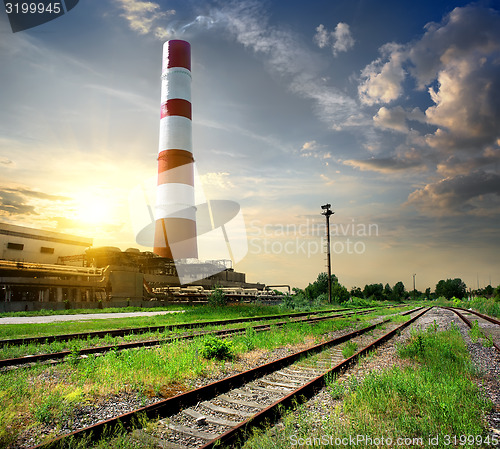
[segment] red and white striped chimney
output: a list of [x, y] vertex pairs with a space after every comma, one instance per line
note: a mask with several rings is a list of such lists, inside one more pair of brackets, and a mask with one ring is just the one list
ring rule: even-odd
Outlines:
[[163, 52], [161, 99], [161, 113], [158, 164], [158, 176], [156, 202], [154, 249], [154, 253], [162, 257], [173, 259], [197, 258], [196, 206], [195, 208], [192, 143], [191, 68], [190, 43], [180, 40], [170, 40], [164, 43]]

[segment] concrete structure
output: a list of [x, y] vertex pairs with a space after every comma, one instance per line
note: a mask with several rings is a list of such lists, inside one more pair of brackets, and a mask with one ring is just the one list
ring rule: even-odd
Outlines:
[[93, 239], [80, 237], [72, 235], [30, 228], [4, 223], [0, 223], [0, 259], [19, 261], [28, 261], [34, 263], [56, 264], [59, 257], [68, 256], [75, 256], [84, 253], [86, 249], [92, 246]]
[[162, 257], [174, 260], [198, 257], [197, 246], [196, 215], [194, 188], [194, 175], [192, 147], [191, 71], [190, 43], [179, 40], [171, 40], [164, 43], [163, 49], [160, 132], [158, 158], [158, 176], [155, 215], [154, 253]]

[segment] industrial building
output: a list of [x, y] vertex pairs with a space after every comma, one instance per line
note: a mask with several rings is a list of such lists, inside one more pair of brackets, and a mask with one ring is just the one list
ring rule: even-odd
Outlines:
[[[151, 253], [132, 248], [123, 251], [115, 247], [92, 247], [93, 239], [8, 224], [0, 223], [0, 312], [26, 310], [133, 306], [156, 306], [179, 299], [178, 295], [180, 285], [174, 261]], [[196, 273], [207, 271], [207, 277], [194, 282], [199, 289], [212, 289], [216, 286], [227, 288], [264, 290], [264, 284], [247, 283], [244, 273], [235, 272], [230, 265], [230, 261], [217, 261], [203, 262], [196, 261]]]

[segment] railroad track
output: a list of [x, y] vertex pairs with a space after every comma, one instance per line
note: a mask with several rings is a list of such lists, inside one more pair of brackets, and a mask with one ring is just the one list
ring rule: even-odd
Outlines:
[[461, 308], [442, 307], [445, 309], [452, 311], [466, 323], [468, 327], [472, 329], [474, 320], [475, 321], [486, 338], [491, 338], [494, 347], [500, 352], [500, 321], [496, 319], [472, 310]]
[[[188, 340], [207, 335], [224, 336], [237, 335], [246, 332], [247, 327], [243, 328], [234, 328], [218, 330], [196, 332], [188, 335], [178, 335], [157, 339], [94, 347], [81, 349], [77, 351], [72, 351], [68, 350], [56, 352], [31, 355], [7, 359], [0, 359], [0, 370], [3, 370], [21, 366], [32, 365], [42, 362], [49, 364], [55, 364], [63, 362], [68, 358], [75, 360], [92, 354], [97, 355], [102, 355], [110, 351], [118, 351], [148, 347], [154, 347], [180, 340]], [[253, 326], [251, 328], [257, 332], [267, 331], [273, 327], [281, 327], [290, 322], [312, 323], [357, 315], [367, 314], [375, 310], [371, 308], [369, 309], [338, 313], [317, 317], [310, 318], [301, 316], [291, 321], [283, 321]]]
[[[72, 439], [89, 438], [96, 441], [107, 431], [112, 431], [118, 426], [128, 429], [138, 425], [141, 417], [158, 420], [155, 428], [148, 426], [149, 432], [139, 429], [133, 430], [132, 437], [143, 441], [146, 446], [173, 449], [200, 448], [207, 449], [219, 444], [223, 446], [236, 444], [254, 427], [276, 420], [286, 407], [310, 397], [324, 385], [327, 378], [346, 369], [360, 357], [394, 336], [429, 310], [420, 308], [402, 314], [413, 315], [410, 320], [400, 325], [392, 323], [387, 319], [364, 328], [297, 353], [176, 396], [60, 437], [31, 449], [63, 448]], [[349, 341], [358, 345], [359, 350], [349, 358], [343, 358], [341, 345]], [[380, 324], [390, 327], [389, 331], [379, 328]]]
[[[15, 339], [8, 339], [0, 340], [0, 345], [5, 346], [15, 346], [31, 344], [39, 344], [70, 341], [80, 339], [85, 340], [93, 338], [120, 337], [137, 334], [184, 330], [210, 326], [228, 325], [240, 323], [274, 320], [287, 317], [293, 319], [312, 315], [316, 315], [333, 312], [350, 311], [354, 309], [341, 308], [314, 312], [299, 312], [288, 314], [273, 315], [245, 318], [239, 318], [223, 320], [205, 321], [159, 326], [154, 326], [120, 329], [115, 329], [100, 331], [92, 331], [90, 332], [37, 337], [26, 337]], [[375, 310], [375, 308], [369, 308], [367, 309], [355, 309], [358, 310]]]

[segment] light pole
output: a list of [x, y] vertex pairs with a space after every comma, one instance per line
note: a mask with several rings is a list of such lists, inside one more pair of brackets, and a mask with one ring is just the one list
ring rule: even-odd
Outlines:
[[331, 291], [331, 268], [330, 245], [330, 237], [329, 222], [330, 216], [335, 213], [331, 210], [331, 204], [326, 204], [320, 207], [325, 211], [321, 213], [326, 217], [327, 229], [327, 250], [328, 272], [328, 300], [330, 304], [332, 302]]

